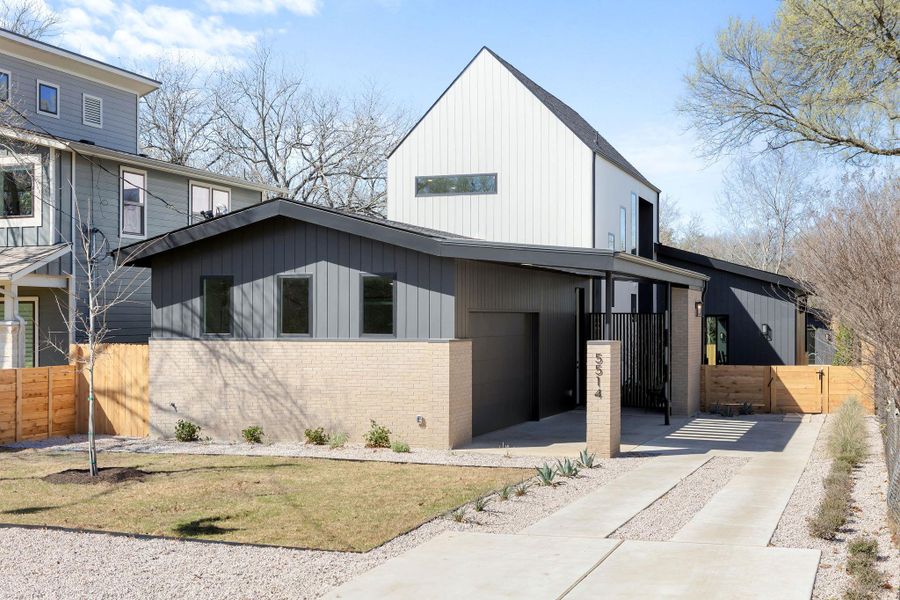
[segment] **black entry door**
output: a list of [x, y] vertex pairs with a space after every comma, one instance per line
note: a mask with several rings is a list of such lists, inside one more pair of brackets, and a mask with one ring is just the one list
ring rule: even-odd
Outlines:
[[473, 413], [472, 417], [473, 435], [478, 435], [536, 418], [536, 392], [535, 317], [532, 313], [474, 312], [470, 314], [470, 336], [472, 340], [473, 396]]

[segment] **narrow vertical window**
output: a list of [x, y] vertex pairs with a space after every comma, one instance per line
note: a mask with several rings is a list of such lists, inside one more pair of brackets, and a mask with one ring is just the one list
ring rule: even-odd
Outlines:
[[37, 81], [37, 113], [59, 118], [59, 86], [45, 82]]
[[232, 318], [231, 300], [233, 280], [228, 276], [207, 276], [202, 279], [203, 313], [203, 334], [226, 335], [231, 334]]
[[146, 184], [146, 173], [122, 168], [120, 182], [121, 216], [121, 235], [141, 237], [145, 236], [146, 214], [145, 194]]
[[631, 195], [631, 221], [632, 225], [631, 230], [631, 254], [637, 254], [638, 234], [638, 197], [636, 193], [632, 192]]
[[394, 298], [395, 282], [393, 276], [381, 275], [363, 275], [362, 280], [362, 335], [393, 335], [395, 330], [394, 325]]
[[616, 248], [616, 243], [615, 234], [613, 233], [608, 233], [608, 249], [611, 250], [615, 250]]
[[280, 278], [280, 334], [285, 335], [310, 335], [310, 319], [311, 295], [310, 276], [287, 276]]
[[9, 101], [10, 95], [10, 73], [5, 71], [0, 71], [0, 102], [5, 102]]
[[627, 246], [627, 212], [625, 207], [620, 207], [620, 215], [619, 248], [621, 251], [625, 251]]

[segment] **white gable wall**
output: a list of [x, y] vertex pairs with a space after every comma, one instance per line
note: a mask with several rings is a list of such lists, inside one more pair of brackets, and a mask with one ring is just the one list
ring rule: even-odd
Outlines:
[[[484, 49], [388, 159], [387, 215], [390, 219], [492, 241], [585, 247], [592, 247], [593, 153], [502, 65]], [[415, 197], [415, 176], [494, 173], [498, 176], [498, 194]]]

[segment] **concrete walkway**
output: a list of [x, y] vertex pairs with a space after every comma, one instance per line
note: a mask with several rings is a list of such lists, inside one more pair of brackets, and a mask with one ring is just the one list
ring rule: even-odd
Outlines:
[[641, 511], [666, 493], [710, 459], [705, 455], [686, 455], [659, 458], [649, 461], [578, 500], [526, 528], [523, 533], [535, 535], [546, 535], [605, 538]]
[[754, 458], [747, 464], [673, 537], [671, 541], [738, 545], [767, 546], [777, 526], [781, 516], [805, 468], [824, 419], [816, 419], [797, 429], [782, 452], [762, 454]]
[[[807, 462], [823, 419], [746, 418], [738, 419], [696, 419], [664, 431], [662, 435], [639, 444], [638, 451], [654, 448], [662, 454], [527, 528], [518, 534], [446, 533], [398, 557], [388, 561], [332, 592], [329, 598], [521, 598], [577, 600], [599, 598], [617, 600], [654, 598], [675, 599], [762, 599], [808, 600], [811, 596], [820, 554], [818, 550], [774, 548], [766, 546]], [[752, 459], [668, 542], [622, 541], [606, 537], [679, 483], [714, 455], [751, 455]]]

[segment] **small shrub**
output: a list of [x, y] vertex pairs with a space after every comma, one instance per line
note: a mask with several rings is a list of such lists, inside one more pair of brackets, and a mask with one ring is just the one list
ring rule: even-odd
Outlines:
[[259, 425], [254, 425], [248, 427], [242, 431], [242, 435], [245, 441], [252, 444], [258, 444], [262, 443], [262, 439], [264, 435], [263, 429]]
[[563, 461], [558, 460], [556, 470], [559, 475], [563, 477], [572, 478], [577, 477], [579, 470], [578, 465], [567, 458]]
[[454, 521], [458, 523], [462, 523], [466, 521], [466, 507], [461, 507], [451, 512], [451, 517]]
[[507, 485], [502, 488], [498, 491], [498, 496], [501, 501], [507, 501], [512, 493], [512, 486]]
[[877, 597], [879, 589], [884, 585], [885, 575], [877, 568], [878, 548], [877, 540], [873, 538], [860, 536], [850, 540], [848, 544], [848, 554], [847, 571], [853, 578], [853, 582], [844, 597], [849, 600], [863, 600]]
[[341, 432], [337, 432], [330, 435], [329, 445], [332, 449], [343, 448], [349, 438], [348, 434]]
[[578, 463], [584, 468], [589, 469], [593, 468], [595, 460], [595, 454], [589, 453], [587, 449], [580, 451]]
[[546, 464], [545, 464], [540, 467], [536, 467], [535, 469], [542, 485], [547, 486], [551, 486], [555, 485], [554, 480], [556, 474], [556, 470]]
[[387, 448], [391, 446], [390, 441], [390, 437], [391, 431], [383, 426], [378, 425], [374, 420], [370, 420], [371, 426], [369, 431], [364, 435], [365, 445], [370, 448]]
[[200, 438], [201, 427], [189, 421], [181, 419], [176, 423], [175, 430], [175, 437], [178, 442], [197, 442]]
[[530, 486], [526, 482], [522, 482], [514, 488], [514, 495], [517, 497], [521, 497], [527, 494]]
[[323, 427], [319, 427], [314, 429], [310, 428], [306, 429], [304, 433], [307, 444], [322, 445], [329, 443], [329, 436], [325, 432]]
[[867, 444], [866, 419], [864, 409], [855, 399], [851, 398], [843, 404], [835, 415], [828, 443], [828, 451], [834, 459], [844, 460], [855, 466], [861, 463], [867, 457]]
[[410, 449], [409, 445], [405, 442], [399, 441], [395, 441], [391, 443], [391, 448], [393, 452], [398, 453], [409, 453]]
[[473, 507], [476, 512], [483, 512], [490, 500], [486, 497], [482, 497], [475, 500]]
[[739, 408], [739, 415], [754, 415], [754, 409], [752, 403], [748, 402], [743, 402]]

